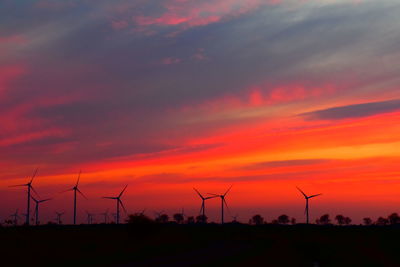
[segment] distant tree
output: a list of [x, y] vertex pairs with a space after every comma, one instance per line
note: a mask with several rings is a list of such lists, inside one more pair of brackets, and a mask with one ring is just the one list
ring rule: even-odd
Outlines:
[[344, 224], [346, 225], [350, 225], [352, 221], [350, 217], [345, 217], [344, 220]]
[[296, 223], [296, 218], [291, 218], [290, 223], [293, 225], [297, 224]]
[[323, 225], [327, 225], [330, 224], [331, 221], [330, 218], [329, 214], [326, 214], [322, 215], [319, 219], [319, 224]]
[[5, 220], [5, 224], [10, 225], [12, 225], [14, 223], [13, 220], [7, 219]]
[[368, 226], [372, 224], [372, 219], [368, 217], [364, 218], [363, 219], [364, 225]]
[[280, 215], [277, 220], [278, 220], [279, 225], [280, 224], [284, 224], [285, 225], [289, 223], [289, 218], [288, 216], [283, 214], [284, 215]]
[[376, 222], [377, 225], [384, 226], [388, 224], [389, 222], [389, 220], [385, 218], [381, 217], [379, 217]]
[[400, 218], [398, 214], [397, 213], [393, 213], [389, 215], [388, 218], [389, 222], [391, 225], [398, 224], [400, 223]]
[[261, 215], [257, 214], [258, 215], [255, 215], [251, 218], [250, 223], [256, 225], [260, 225], [264, 223], [264, 219]]
[[205, 214], [204, 216], [202, 215], [198, 215], [196, 218], [196, 222], [199, 223], [207, 223], [208, 219], [208, 218]]
[[166, 214], [162, 214], [159, 218], [159, 222], [162, 223], [168, 223], [169, 221], [169, 216]]
[[195, 223], [195, 218], [192, 216], [187, 217], [187, 221], [186, 219], [187, 224], [191, 224]]
[[335, 218], [336, 222], [337, 220], [338, 225], [342, 225], [345, 224], [345, 217], [342, 215], [337, 215]]
[[173, 215], [174, 220], [179, 224], [183, 223], [184, 219], [184, 217], [182, 213], [177, 213]]
[[[154, 221], [147, 216], [142, 213], [134, 213], [136, 214], [132, 214], [128, 215], [128, 219], [125, 221], [129, 224], [150, 224]], [[115, 223], [114, 221], [113, 223]]]

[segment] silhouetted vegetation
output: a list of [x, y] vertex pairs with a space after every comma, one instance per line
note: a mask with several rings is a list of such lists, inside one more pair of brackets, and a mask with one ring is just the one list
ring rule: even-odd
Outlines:
[[128, 215], [128, 218], [126, 222], [129, 224], [133, 224], [142, 225], [150, 224], [154, 222], [151, 218], [147, 217], [145, 214], [141, 213], [136, 213], [134, 214]]
[[327, 225], [331, 223], [331, 220], [329, 214], [325, 214], [323, 215], [318, 219], [316, 221], [317, 224], [323, 225]]
[[280, 215], [278, 218], [278, 223], [280, 224], [284, 224], [284, 225], [288, 224], [290, 220], [289, 221], [289, 216], [285, 215]]
[[363, 221], [364, 225], [368, 226], [372, 225], [372, 219], [368, 217], [364, 217], [366, 218], [363, 218]]
[[264, 224], [264, 219], [261, 215], [257, 214], [258, 215], [255, 215], [250, 219], [249, 224], [260, 225]]

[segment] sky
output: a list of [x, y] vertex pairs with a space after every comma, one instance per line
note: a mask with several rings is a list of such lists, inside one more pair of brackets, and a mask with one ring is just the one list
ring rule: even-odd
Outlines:
[[[41, 207], [42, 222], [54, 220], [56, 211], [65, 211], [65, 223], [72, 220], [72, 192], [59, 193], [73, 186], [81, 169], [80, 189], [89, 199], [78, 198], [78, 219], [83, 222], [86, 210], [98, 214], [107, 210], [114, 212], [114, 203], [100, 197], [117, 195], [128, 184], [123, 200], [130, 214], [145, 209], [148, 216], [162, 210], [172, 215], [184, 208], [187, 215], [198, 215], [201, 202], [192, 187], [203, 193], [222, 193], [234, 185], [226, 198], [229, 208], [225, 221], [235, 216], [245, 223], [253, 214], [260, 214], [269, 222], [283, 213], [304, 222], [304, 201], [296, 186], [309, 194], [323, 193], [320, 197], [310, 200], [311, 221], [326, 213], [349, 215], [358, 224], [363, 217], [375, 218], [400, 211], [400, 64], [400, 30], [400, 3], [396, 0], [152, 0], [63, 0], [1, 0], [0, 5], [0, 157], [0, 220], [4, 220], [18, 208], [22, 213], [26, 208], [25, 188], [8, 186], [28, 182], [34, 170], [40, 168], [33, 184], [40, 198], [54, 198]], [[220, 199], [207, 200], [206, 212], [211, 221], [219, 221]]]

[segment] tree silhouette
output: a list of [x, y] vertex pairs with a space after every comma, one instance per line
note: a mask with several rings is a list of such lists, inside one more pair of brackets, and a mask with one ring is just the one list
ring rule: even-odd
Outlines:
[[318, 223], [322, 225], [326, 225], [330, 224], [331, 220], [330, 219], [329, 214], [325, 214], [321, 216], [318, 221], [320, 222]]
[[134, 213], [136, 214], [132, 214], [128, 215], [128, 219], [125, 221], [129, 224], [149, 224], [153, 223], [153, 220], [148, 217], [142, 213]]
[[158, 221], [160, 223], [168, 223], [169, 221], [169, 216], [167, 214], [163, 214], [159, 216]]
[[251, 224], [260, 225], [264, 223], [264, 219], [261, 215], [257, 214], [258, 215], [254, 215], [251, 219], [250, 222]]
[[179, 224], [183, 223], [184, 219], [184, 217], [182, 213], [177, 213], [173, 215], [174, 220]]
[[196, 218], [196, 222], [199, 223], [207, 223], [208, 217], [205, 215], [198, 215]]
[[368, 217], [364, 218], [363, 219], [364, 225], [368, 226], [372, 224], [372, 219]]
[[350, 217], [345, 217], [344, 220], [344, 224], [346, 225], [350, 225], [350, 224], [352, 221]]
[[377, 225], [384, 226], [388, 224], [389, 222], [389, 220], [385, 218], [381, 217], [379, 217], [376, 222]]
[[339, 225], [341, 225], [345, 224], [345, 217], [342, 215], [337, 215], [335, 218], [335, 219]]
[[290, 223], [293, 225], [297, 224], [296, 223], [296, 218], [291, 218]]
[[389, 215], [388, 218], [390, 224], [392, 225], [400, 223], [400, 218], [398, 214], [397, 213], [393, 213]]
[[283, 214], [284, 215], [280, 215], [278, 218], [278, 220], [277, 218], [279, 224], [283, 224], [285, 225], [289, 223], [289, 217], [287, 215]]

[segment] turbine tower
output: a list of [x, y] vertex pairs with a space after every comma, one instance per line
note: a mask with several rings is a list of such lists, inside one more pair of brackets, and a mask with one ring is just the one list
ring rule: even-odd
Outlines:
[[201, 212], [204, 219], [205, 217], [205, 201], [209, 199], [211, 199], [217, 197], [217, 196], [204, 197], [196, 188], [193, 188], [197, 193], [202, 200], [202, 206], [201, 204], [200, 214]]
[[104, 197], [102, 198], [116, 200], [116, 224], [119, 224], [120, 218], [120, 204], [126, 214], [126, 210], [124, 206], [122, 200], [121, 202], [121, 197], [126, 189], [128, 185], [127, 184], [117, 197]]
[[57, 222], [60, 226], [61, 224], [61, 216], [65, 213], [63, 212], [55, 212], [57, 216], [56, 219]]
[[32, 195], [32, 200], [36, 203], [35, 208], [35, 224], [38, 225], [39, 223], [38, 216], [39, 218], [39, 204], [47, 201], [52, 200], [50, 199], [39, 200], [35, 199]]
[[78, 175], [78, 178], [76, 183], [74, 187], [63, 192], [74, 191], [74, 204], [73, 209], [74, 207], [73, 218], [73, 224], [76, 225], [76, 217], [77, 199], [77, 192], [82, 195], [85, 199], [87, 199], [85, 195], [80, 191], [78, 187], [80, 179], [81, 171], [80, 171]]
[[26, 225], [29, 225], [30, 221], [30, 206], [31, 194], [31, 190], [37, 194], [38, 195], [36, 191], [34, 189], [32, 185], [32, 183], [37, 173], [38, 169], [36, 169], [33, 174], [30, 181], [26, 184], [14, 185], [9, 187], [14, 187], [27, 186], [27, 204], [26, 221]]
[[88, 225], [92, 224], [93, 220], [93, 218], [94, 214], [90, 213], [87, 211], [86, 210], [87, 218], [87, 223]]
[[214, 194], [209, 193], [209, 194], [214, 196], [215, 197], [220, 197], [221, 199], [221, 224], [224, 224], [224, 207], [225, 205], [229, 212], [229, 209], [225, 199], [225, 197], [231, 189], [233, 185], [231, 185], [227, 191], [223, 194], [222, 195]]
[[20, 217], [18, 214], [18, 208], [15, 213], [9, 216], [13, 218], [13, 219], [12, 221], [14, 226], [16, 226], [18, 224], [18, 220]]
[[323, 194], [317, 194], [309, 196], [308, 196], [298, 187], [296, 187], [303, 195], [306, 201], [305, 214], [306, 212], [306, 223], [309, 224], [309, 199], [315, 197], [322, 195]]
[[105, 212], [100, 214], [100, 215], [104, 216], [104, 224], [107, 224], [108, 222], [109, 215], [107, 214], [109, 214], [109, 210], [107, 209]]

